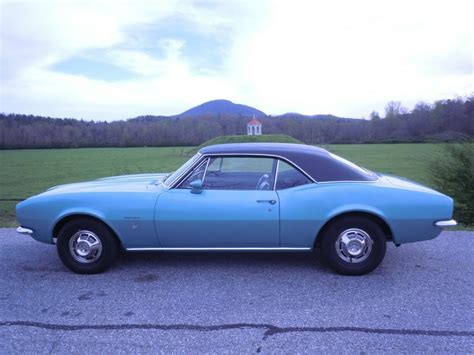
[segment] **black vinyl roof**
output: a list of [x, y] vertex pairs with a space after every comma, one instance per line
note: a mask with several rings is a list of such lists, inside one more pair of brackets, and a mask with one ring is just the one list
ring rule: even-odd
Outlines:
[[260, 155], [270, 155], [282, 157], [291, 162], [313, 178], [317, 182], [340, 181], [372, 181], [377, 180], [377, 176], [343, 160], [323, 149], [312, 146], [301, 144], [277, 143], [235, 143], [231, 144], [222, 144], [209, 146], [202, 148], [199, 152], [204, 155], [217, 155], [221, 154], [226, 155], [232, 154], [239, 155]]

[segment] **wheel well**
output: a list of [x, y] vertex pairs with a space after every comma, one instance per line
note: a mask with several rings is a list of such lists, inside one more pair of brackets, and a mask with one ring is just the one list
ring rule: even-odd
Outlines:
[[319, 231], [316, 237], [314, 247], [318, 249], [321, 239], [321, 237], [330, 225], [337, 222], [339, 220], [348, 217], [356, 217], [367, 218], [373, 221], [379, 225], [384, 233], [388, 241], [393, 240], [393, 236], [390, 228], [384, 220], [378, 216], [374, 214], [366, 212], [347, 212], [336, 216], [327, 221]]
[[60, 231], [63, 227], [64, 226], [71, 221], [77, 219], [87, 219], [96, 221], [100, 223], [106, 227], [112, 234], [117, 240], [120, 245], [122, 245], [120, 240], [112, 228], [103, 221], [100, 219], [89, 215], [83, 214], [73, 214], [75, 215], [70, 215], [65, 217], [56, 223], [56, 224], [53, 229], [53, 238], [57, 238]]

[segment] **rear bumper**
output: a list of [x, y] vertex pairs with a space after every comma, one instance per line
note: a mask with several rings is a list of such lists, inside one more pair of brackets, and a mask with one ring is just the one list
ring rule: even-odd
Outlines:
[[23, 226], [20, 226], [16, 229], [17, 233], [29, 235], [31, 235], [35, 232], [31, 229], [22, 227]]
[[450, 227], [458, 225], [456, 224], [458, 223], [454, 220], [442, 220], [434, 223], [436, 227]]

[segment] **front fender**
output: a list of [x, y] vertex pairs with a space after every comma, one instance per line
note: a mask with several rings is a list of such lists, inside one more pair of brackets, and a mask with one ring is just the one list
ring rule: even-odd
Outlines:
[[58, 223], [65, 218], [75, 215], [87, 215], [98, 219], [108, 226], [117, 236], [125, 248], [132, 247], [152, 247], [158, 245], [153, 221], [153, 217], [156, 194], [152, 193], [115, 193], [101, 194], [97, 193], [85, 194], [70, 194], [62, 196], [57, 195], [53, 196], [41, 195], [28, 199], [17, 205], [17, 218], [21, 225], [34, 231], [32, 237], [41, 242], [53, 245], [53, 232]]
[[97, 210], [89, 208], [71, 208], [61, 212], [61, 213], [53, 219], [49, 228], [48, 232], [51, 237], [54, 237], [54, 231], [56, 227], [60, 222], [66, 218], [73, 216], [86, 216], [94, 218], [99, 220], [113, 230], [116, 235], [118, 235], [117, 231], [111, 226], [107, 222], [105, 218], [104, 214]]

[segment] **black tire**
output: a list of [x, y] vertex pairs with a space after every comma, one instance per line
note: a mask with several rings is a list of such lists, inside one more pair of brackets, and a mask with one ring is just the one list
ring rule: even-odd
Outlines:
[[[72, 220], [64, 225], [59, 232], [57, 242], [57, 250], [60, 258], [64, 265], [74, 272], [81, 274], [93, 274], [103, 272], [111, 266], [117, 257], [120, 251], [120, 247], [117, 239], [113, 233], [109, 228], [99, 221], [91, 218], [78, 218]], [[94, 249], [91, 254], [84, 257], [78, 254], [77, 249], [71, 246], [77, 246], [80, 241], [85, 245], [85, 251], [89, 247], [89, 250]], [[100, 245], [100, 252], [96, 249], [90, 248], [89, 243], [96, 247]]]
[[[330, 224], [323, 233], [321, 243], [321, 249], [324, 257], [329, 266], [335, 271], [340, 274], [349, 275], [364, 275], [374, 270], [382, 261], [385, 255], [386, 249], [386, 237], [381, 227], [375, 222], [368, 218], [351, 216], [352, 217], [341, 218]], [[357, 236], [363, 240], [368, 241], [364, 246], [358, 249], [367, 251], [362, 253], [361, 256], [353, 257], [342, 245], [348, 245], [341, 242], [344, 235], [349, 236], [355, 240], [354, 236]], [[370, 251], [368, 245], [371, 244]], [[366, 236], [370, 236], [368, 240]]]

